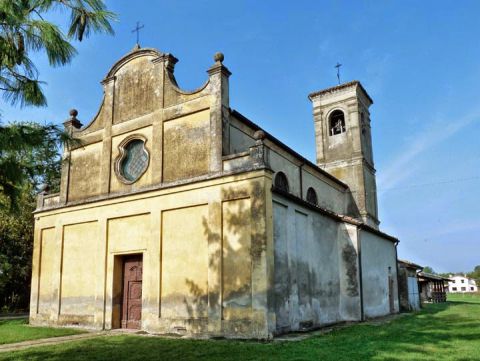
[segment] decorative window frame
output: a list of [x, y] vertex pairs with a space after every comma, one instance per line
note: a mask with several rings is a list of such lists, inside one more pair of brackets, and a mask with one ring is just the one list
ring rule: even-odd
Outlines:
[[[118, 146], [119, 153], [115, 161], [114, 166], [114, 170], [117, 177], [123, 184], [130, 185], [138, 181], [145, 173], [147, 171], [150, 164], [150, 152], [147, 147], [147, 143], [148, 139], [144, 135], [140, 134], [133, 134], [128, 136], [121, 141]], [[147, 164], [144, 170], [135, 180], [131, 181], [125, 178], [122, 173], [121, 164], [126, 155], [126, 147], [130, 142], [136, 140], [143, 141], [144, 145], [143, 149], [147, 156]]]

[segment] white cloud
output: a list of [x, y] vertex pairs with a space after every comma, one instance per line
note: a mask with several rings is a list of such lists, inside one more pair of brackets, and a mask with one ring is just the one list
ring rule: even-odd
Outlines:
[[424, 153], [435, 146], [449, 138], [473, 122], [480, 120], [480, 110], [476, 110], [465, 116], [460, 118], [456, 118], [455, 121], [448, 121], [437, 120], [429, 122], [430, 121], [423, 122], [431, 125], [423, 131], [409, 140], [407, 145], [403, 147], [404, 151], [398, 156], [384, 169], [379, 173], [378, 180], [378, 185], [379, 195], [398, 185], [415, 173], [419, 166], [417, 162]]

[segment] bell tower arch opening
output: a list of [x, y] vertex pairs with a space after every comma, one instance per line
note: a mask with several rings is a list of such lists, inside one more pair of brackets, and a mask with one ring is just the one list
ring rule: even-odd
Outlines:
[[331, 113], [329, 117], [329, 135], [331, 136], [343, 133], [345, 132], [345, 116], [343, 112], [343, 111], [337, 109], [332, 112]]

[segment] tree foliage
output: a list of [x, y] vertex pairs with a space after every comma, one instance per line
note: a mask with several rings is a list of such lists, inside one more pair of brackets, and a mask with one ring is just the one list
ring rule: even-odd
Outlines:
[[[0, 194], [0, 308], [17, 309], [25, 309], [28, 305], [30, 289], [31, 260], [34, 222], [32, 213], [35, 209], [37, 192], [41, 184], [48, 184], [54, 192], [59, 190], [61, 159], [59, 144], [65, 141], [69, 142], [67, 135], [57, 127], [52, 125], [42, 126], [35, 123], [23, 124], [13, 123], [6, 127], [0, 127], [0, 186], [2, 190]], [[12, 183], [11, 179], [16, 179], [16, 183]]]
[[29, 185], [26, 185], [18, 200], [18, 206], [19, 212], [15, 213], [9, 212], [7, 208], [0, 209], [0, 311], [21, 310], [27, 310], [30, 296], [31, 266], [31, 261], [33, 242], [33, 230], [32, 213], [35, 208], [35, 194]]
[[[110, 21], [115, 20], [115, 15], [107, 10], [102, 0], [0, 0], [0, 88], [3, 92], [3, 97], [12, 104], [42, 106], [48, 104], [41, 87], [42, 83], [38, 78], [38, 71], [30, 57], [31, 52], [45, 52], [51, 66], [60, 66], [69, 63], [77, 52], [71, 43], [74, 39], [81, 41], [92, 33], [114, 33]], [[47, 13], [56, 10], [66, 10], [70, 12], [70, 22], [67, 34], [63, 32], [59, 26], [44, 19]]]
[[[56, 125], [41, 125], [29, 122], [4, 124], [0, 123], [0, 308], [28, 308], [30, 289], [31, 257], [33, 241], [33, 212], [35, 208], [35, 200], [40, 184], [48, 184], [53, 192], [59, 190], [61, 159], [60, 152], [61, 146], [74, 140]], [[0, 0], [0, 91], [4, 99], [13, 105], [26, 106], [43, 106], [47, 104], [38, 71], [31, 57], [33, 53], [41, 52], [45, 53], [51, 66], [61, 66], [70, 62], [77, 52], [71, 42], [75, 40], [81, 41], [93, 33], [114, 33], [110, 22], [115, 19], [115, 15], [107, 10], [102, 0]], [[70, 18], [68, 29], [64, 32], [58, 25], [46, 20], [48, 13], [59, 10], [69, 12]]]
[[433, 274], [435, 274], [435, 272], [432, 267], [428, 266], [426, 266], [423, 268], [423, 272]]
[[469, 273], [468, 272], [467, 277], [471, 278], [475, 280], [478, 287], [479, 286], [480, 288], [480, 265], [477, 265], [472, 272]]
[[49, 125], [43, 126], [36, 123], [13, 123], [5, 126], [0, 125], [0, 189], [5, 198], [0, 206], [8, 205], [10, 209], [18, 210], [17, 201], [20, 196], [25, 190], [25, 184], [32, 185], [31, 191], [37, 190], [41, 184], [48, 184], [53, 190], [58, 190], [61, 161], [59, 151], [59, 145], [69, 141], [69, 136], [55, 125]]

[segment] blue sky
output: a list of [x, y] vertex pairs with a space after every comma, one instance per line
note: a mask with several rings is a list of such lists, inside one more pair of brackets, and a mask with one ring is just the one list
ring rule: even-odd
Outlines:
[[[399, 238], [399, 257], [431, 266], [438, 272], [468, 271], [480, 263], [480, 33], [478, 25], [480, 2], [476, 1], [295, 1], [192, 1], [114, 0], [106, 2], [110, 9], [118, 13], [119, 21], [114, 25], [116, 36], [95, 36], [75, 45], [79, 53], [70, 65], [52, 70], [41, 53], [33, 57], [39, 68], [49, 103], [48, 107], [17, 109], [1, 103], [3, 121], [24, 120], [59, 123], [66, 119], [70, 108], [79, 109], [79, 117], [85, 124], [95, 115], [102, 98], [102, 89], [99, 83], [113, 63], [135, 46], [135, 35], [130, 32], [137, 20], [146, 25], [141, 34], [141, 45], [172, 53], [180, 60], [176, 67], [176, 76], [182, 88], [195, 89], [207, 79], [206, 69], [213, 64], [212, 56], [217, 50], [226, 54], [224, 63], [233, 73], [230, 79], [230, 106], [238, 110], [311, 160], [316, 160], [311, 105], [307, 98], [309, 92], [336, 85], [336, 62], [344, 64], [341, 70], [342, 81], [360, 80], [375, 102], [371, 109], [374, 156], [377, 175], [381, 229]], [[63, 23], [67, 14], [52, 14], [51, 19]]]

